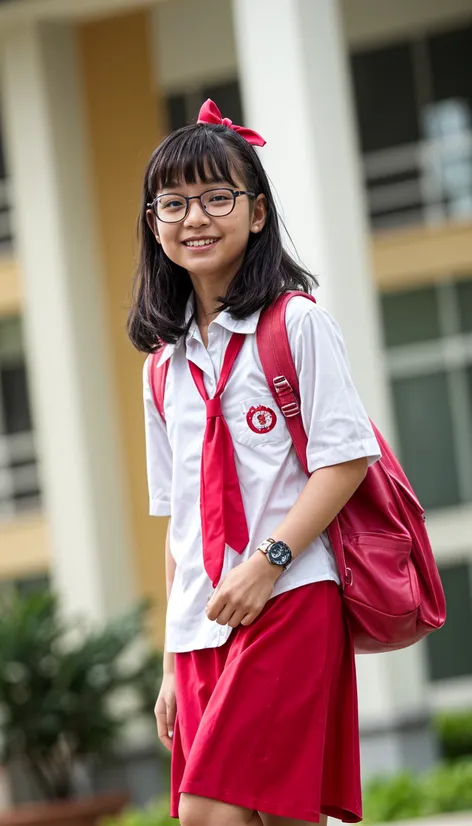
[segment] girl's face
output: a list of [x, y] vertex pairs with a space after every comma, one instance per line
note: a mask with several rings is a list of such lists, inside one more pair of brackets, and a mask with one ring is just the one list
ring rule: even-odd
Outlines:
[[[188, 213], [184, 219], [175, 223], [167, 223], [157, 219], [153, 211], [149, 210], [147, 214], [148, 223], [168, 258], [188, 271], [191, 277], [229, 280], [239, 269], [243, 261], [250, 234], [259, 232], [263, 229], [266, 218], [266, 203], [263, 194], [255, 198], [240, 194], [235, 200], [233, 209], [228, 215], [214, 216], [206, 213], [197, 197], [189, 201]], [[214, 188], [226, 188], [233, 192], [247, 189], [236, 177], [236, 186], [227, 182], [218, 182], [187, 184], [159, 190], [155, 195], [162, 196], [160, 210], [166, 218], [178, 205], [178, 201], [166, 198], [170, 194], [192, 197], [201, 195]], [[224, 199], [219, 192], [207, 194], [204, 199], [210, 211], [221, 211], [221, 203]]]

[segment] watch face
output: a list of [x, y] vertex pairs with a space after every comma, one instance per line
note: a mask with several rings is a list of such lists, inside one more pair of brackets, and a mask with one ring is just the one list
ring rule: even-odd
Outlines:
[[292, 554], [288, 545], [281, 541], [278, 541], [271, 545], [267, 553], [267, 555], [271, 563], [281, 566], [286, 566], [292, 561]]

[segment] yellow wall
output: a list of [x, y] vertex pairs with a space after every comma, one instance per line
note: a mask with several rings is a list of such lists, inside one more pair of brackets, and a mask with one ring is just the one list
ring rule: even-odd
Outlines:
[[6, 580], [31, 576], [48, 571], [50, 563], [50, 543], [46, 524], [42, 514], [35, 513], [10, 521], [0, 522], [0, 580]]
[[135, 351], [127, 338], [126, 323], [136, 252], [136, 224], [144, 170], [148, 157], [165, 131], [151, 69], [149, 14], [145, 10], [134, 13], [82, 24], [78, 28], [79, 53], [82, 64], [86, 114], [93, 169], [97, 215], [105, 274], [110, 346], [113, 359], [117, 406], [138, 581], [141, 592], [156, 600], [155, 630], [157, 642], [162, 643], [165, 606], [164, 559], [165, 520], [149, 518], [145, 464], [142, 398], [142, 372], [143, 356]]
[[16, 315], [21, 312], [22, 298], [18, 264], [13, 256], [5, 256], [0, 259], [0, 318], [11, 315]]

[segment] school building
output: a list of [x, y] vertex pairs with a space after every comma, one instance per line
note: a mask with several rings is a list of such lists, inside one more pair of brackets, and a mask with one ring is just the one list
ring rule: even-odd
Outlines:
[[447, 591], [449, 618], [445, 629], [423, 644], [400, 653], [358, 659], [364, 773], [429, 764], [435, 750], [428, 723], [431, 711], [472, 705], [472, 195], [472, 0], [227, 0], [1, 0], [0, 5], [1, 92], [0, 241], [0, 587], [27, 591], [49, 578], [60, 593], [65, 611], [105, 621], [148, 593], [156, 600], [155, 642], [162, 646], [165, 603], [163, 552], [165, 520], [148, 518], [141, 392], [142, 357], [128, 343], [125, 327], [136, 248], [135, 230], [144, 164], [157, 142], [170, 129], [193, 120], [202, 101], [210, 96], [225, 115], [258, 131], [269, 140], [261, 154], [275, 188], [292, 241], [301, 259], [320, 276], [319, 300], [333, 312], [343, 328], [356, 381], [368, 411], [395, 446], [427, 512], [430, 533]]

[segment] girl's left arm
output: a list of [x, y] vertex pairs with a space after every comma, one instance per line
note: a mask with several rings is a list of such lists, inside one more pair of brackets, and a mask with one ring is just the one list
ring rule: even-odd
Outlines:
[[[281, 540], [289, 544], [294, 559], [300, 555], [329, 525], [351, 497], [365, 477], [368, 466], [368, 458], [362, 458], [319, 469], [312, 474], [294, 505], [272, 535], [273, 540]], [[228, 624], [235, 629], [239, 624], [249, 625], [256, 619], [272, 594], [275, 582], [283, 572], [281, 568], [270, 563], [265, 555], [258, 551], [246, 561], [229, 572], [214, 593], [207, 606], [207, 617], [222, 625]]]
[[350, 499], [365, 477], [368, 469], [368, 459], [363, 457], [358, 459], [329, 467], [323, 467], [313, 473], [295, 504], [275, 531], [272, 537], [276, 541], [281, 540], [288, 544], [294, 558], [301, 554], [329, 525]]

